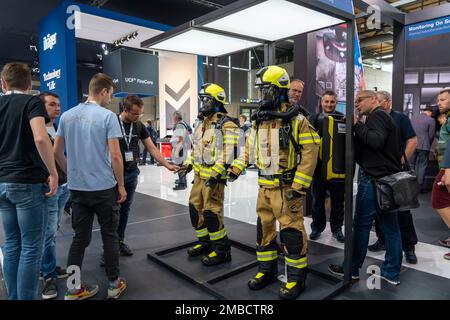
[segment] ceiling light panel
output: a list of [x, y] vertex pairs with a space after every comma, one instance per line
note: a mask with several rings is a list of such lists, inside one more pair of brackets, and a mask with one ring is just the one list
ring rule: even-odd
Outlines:
[[206, 27], [233, 33], [238, 34], [244, 34], [251, 37], [272, 41], [286, 38], [311, 31], [320, 29], [345, 22], [345, 21], [307, 8], [291, 2], [283, 0], [268, 0], [211, 22], [204, 25]]
[[189, 29], [189, 30], [150, 46], [151, 49], [156, 50], [163, 50], [181, 52], [214, 57], [224, 55], [257, 46], [262, 45], [262, 43], [254, 42], [209, 32], [193, 29]]

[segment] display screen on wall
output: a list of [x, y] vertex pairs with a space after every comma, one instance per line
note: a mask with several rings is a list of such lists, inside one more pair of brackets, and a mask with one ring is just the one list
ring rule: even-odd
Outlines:
[[158, 58], [156, 55], [125, 49], [120, 49], [115, 51], [103, 58], [104, 73], [108, 74], [112, 78], [117, 88], [116, 92], [132, 94], [137, 94], [143, 96], [156, 96], [159, 92], [159, 81], [158, 83], [159, 73]]
[[446, 67], [450, 66], [450, 56], [449, 52], [450, 44], [450, 16], [442, 18], [424, 22], [417, 24], [406, 26], [406, 37], [407, 41], [406, 48], [406, 67]]
[[[314, 33], [316, 40], [316, 54], [317, 58], [316, 75], [316, 95], [321, 97], [325, 91], [330, 90], [336, 92], [339, 101], [345, 102], [346, 98], [346, 72], [347, 50], [347, 30], [346, 25], [341, 25], [336, 27], [324, 29]], [[355, 40], [355, 90], [358, 91], [365, 88], [363, 70], [360, 57], [359, 42], [357, 38]]]
[[422, 107], [436, 105], [439, 91], [446, 87], [450, 87], [450, 55], [449, 51], [450, 45], [450, 16], [426, 21], [405, 27], [406, 33], [406, 53], [405, 66], [407, 70], [405, 74], [405, 92], [409, 94], [408, 99], [405, 99], [404, 110], [411, 111], [413, 115], [418, 115]]

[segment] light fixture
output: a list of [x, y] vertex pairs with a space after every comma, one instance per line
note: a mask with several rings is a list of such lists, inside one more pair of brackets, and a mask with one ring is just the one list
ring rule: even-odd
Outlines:
[[131, 39], [136, 39], [138, 36], [138, 31], [135, 31], [131, 33], [122, 37], [121, 38], [114, 41], [113, 42], [114, 46], [118, 47], [122, 45], [128, 41], [133, 40]]
[[293, 0], [240, 0], [223, 8], [213, 11], [202, 17], [195, 19], [176, 28], [142, 42], [141, 46], [147, 48], [180, 52], [202, 55], [217, 56], [225, 55], [275, 41], [288, 38], [300, 34], [321, 29], [343, 23], [355, 16], [346, 12], [319, 1]]
[[292, 2], [283, 0], [267, 0], [215, 20], [202, 25], [208, 28], [219, 30], [236, 34], [240, 34], [244, 33], [252, 37], [263, 39], [270, 41], [275, 41], [315, 30], [322, 29], [329, 26], [340, 24], [345, 22], [345, 21]]
[[205, 31], [194, 28], [156, 44], [150, 46], [148, 47], [157, 50], [175, 51], [180, 52], [209, 56], [213, 57], [222, 55], [261, 45], [263, 44], [262, 42], [250, 41], [233, 37]]
[[109, 54], [109, 50], [106, 44], [103, 43], [101, 46], [101, 47], [103, 51], [103, 55], [107, 55]]

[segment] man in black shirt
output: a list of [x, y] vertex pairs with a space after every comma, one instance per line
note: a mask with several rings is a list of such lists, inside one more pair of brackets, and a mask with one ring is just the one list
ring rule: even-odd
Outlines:
[[[67, 176], [57, 163], [56, 164], [58, 175], [58, 187], [57, 192], [53, 197], [47, 198], [47, 208], [48, 212], [46, 230], [44, 240], [44, 248], [41, 269], [41, 273], [44, 280], [44, 286], [42, 292], [42, 296], [43, 300], [56, 298], [58, 294], [56, 280], [58, 278], [64, 278], [68, 276], [66, 270], [56, 265], [56, 234], [60, 221], [62, 211], [69, 197], [69, 191], [67, 185]], [[50, 121], [46, 124], [46, 128], [53, 145], [56, 135], [57, 126], [54, 121], [59, 117], [61, 112], [59, 96], [51, 92], [43, 92], [38, 96], [45, 104], [46, 110]]]
[[[406, 115], [392, 109], [392, 102], [391, 95], [385, 91], [377, 91], [377, 99], [379, 104], [392, 118], [400, 131], [400, 137], [401, 143], [399, 147], [404, 151], [407, 158], [409, 161], [411, 159], [415, 151], [417, 144], [417, 137], [410, 120]], [[417, 264], [418, 260], [415, 254], [415, 246], [418, 241], [417, 235], [415, 229], [411, 212], [408, 210], [398, 212], [399, 225], [401, 233], [403, 250], [405, 254], [405, 258], [408, 263]], [[375, 228], [376, 226], [377, 241], [368, 247], [369, 251], [375, 252], [384, 250], [384, 236], [379, 226], [378, 218], [376, 219]], [[402, 158], [402, 162], [404, 162], [404, 158]]]
[[[401, 171], [401, 151], [399, 147], [401, 143], [398, 129], [390, 116], [379, 105], [374, 91], [360, 91], [355, 100], [358, 113], [367, 117], [364, 124], [355, 117], [354, 127], [356, 150], [356, 161], [360, 167], [357, 196], [353, 223], [352, 274], [352, 279], [359, 279], [359, 270], [362, 266], [366, 257], [370, 231], [374, 220], [378, 216], [380, 227], [384, 234], [386, 249], [385, 261], [381, 267], [381, 278], [394, 285], [400, 285], [399, 277], [402, 259], [402, 248], [400, 232], [398, 224], [397, 211], [387, 212], [380, 212], [376, 200], [373, 184], [375, 180]], [[329, 271], [338, 275], [343, 275], [343, 268], [339, 265], [329, 265]]]
[[123, 158], [125, 187], [127, 194], [127, 200], [121, 205], [120, 212], [120, 218], [118, 228], [119, 242], [120, 240], [119, 248], [122, 255], [129, 256], [133, 254], [129, 247], [124, 242], [126, 228], [131, 205], [133, 200], [138, 181], [138, 176], [140, 172], [138, 168], [139, 154], [139, 139], [143, 142], [144, 146], [155, 159], [170, 171], [177, 171], [179, 167], [171, 164], [164, 158], [154, 144], [144, 124], [138, 119], [143, 115], [144, 107], [143, 101], [139, 97], [131, 95], [125, 98], [123, 105], [124, 107], [123, 112], [118, 116], [120, 125], [122, 131], [123, 137], [119, 140]]
[[31, 73], [29, 68], [26, 64], [18, 63], [8, 63], [3, 69], [1, 73], [2, 90], [5, 95], [0, 98], [0, 211], [4, 231], [3, 262], [3, 270], [8, 300], [36, 300], [38, 296], [38, 289], [39, 271], [42, 256], [44, 229], [47, 217], [46, 198], [53, 196], [56, 192], [58, 184], [58, 177], [51, 143], [46, 130], [45, 123], [49, 119], [43, 102], [37, 97], [26, 94], [31, 88]]

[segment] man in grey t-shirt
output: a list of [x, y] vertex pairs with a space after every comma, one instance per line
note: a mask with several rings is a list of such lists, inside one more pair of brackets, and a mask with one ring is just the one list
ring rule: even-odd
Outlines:
[[[119, 204], [125, 201], [127, 196], [124, 186], [123, 163], [119, 140], [122, 134], [117, 116], [105, 108], [110, 102], [114, 87], [112, 79], [104, 74], [98, 73], [92, 78], [89, 84], [89, 96], [86, 102], [82, 103], [63, 114], [60, 121], [54, 148], [56, 158], [61, 167], [68, 174], [68, 187], [70, 191], [72, 200], [72, 225], [75, 233], [69, 253], [67, 266], [77, 266], [81, 269], [85, 250], [90, 242], [94, 217], [96, 213], [99, 222], [102, 236], [107, 277], [109, 281], [108, 298], [118, 298], [126, 287], [125, 279], [119, 277], [119, 241], [117, 231], [119, 219]], [[69, 288], [65, 296], [65, 300], [82, 300], [95, 295], [98, 291], [98, 285], [81, 285], [81, 287]], [[67, 149], [67, 162], [64, 156], [64, 149]]]

